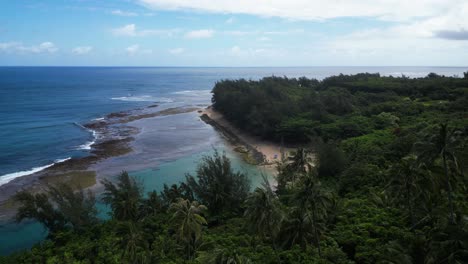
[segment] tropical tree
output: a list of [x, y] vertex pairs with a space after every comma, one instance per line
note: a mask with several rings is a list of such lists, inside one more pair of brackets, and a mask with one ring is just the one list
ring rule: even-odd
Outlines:
[[451, 224], [455, 223], [453, 200], [453, 190], [451, 182], [451, 177], [449, 167], [449, 161], [451, 161], [455, 164], [459, 164], [457, 157], [460, 150], [461, 140], [461, 133], [454, 129], [449, 129], [447, 124], [440, 124], [439, 127], [438, 133], [430, 135], [428, 139], [422, 142], [415, 143], [415, 148], [419, 156], [419, 160], [424, 163], [432, 164], [436, 158], [441, 158], [444, 174], [444, 178], [445, 186], [449, 208], [450, 220]]
[[386, 244], [384, 248], [381, 249], [383, 258], [377, 263], [382, 264], [410, 264], [414, 263], [413, 259], [409, 253], [407, 248], [402, 246], [401, 244], [396, 241], [390, 241], [390, 242]]
[[196, 252], [196, 246], [200, 243], [202, 235], [202, 227], [207, 224], [206, 220], [202, 214], [207, 210], [206, 206], [200, 204], [196, 201], [191, 202], [184, 199], [180, 198], [174, 203], [170, 205], [169, 211], [172, 212], [172, 220], [177, 228], [177, 237], [178, 241], [184, 244], [188, 260], [192, 260]]
[[208, 206], [209, 210], [214, 214], [218, 214], [223, 210], [231, 212], [239, 209], [240, 206], [248, 195], [250, 187], [250, 183], [246, 175], [242, 173], [233, 171], [230, 160], [229, 160], [224, 152], [221, 156], [216, 149], [213, 156], [204, 156], [197, 169], [197, 173], [196, 178], [188, 173], [186, 177], [187, 184], [194, 193], [197, 199]]
[[208, 252], [204, 252], [200, 254], [200, 255], [197, 259], [200, 263], [215, 264], [251, 264], [253, 263], [250, 259], [235, 251], [229, 250], [225, 250], [218, 249]]
[[395, 166], [390, 169], [390, 180], [386, 188], [396, 197], [400, 197], [404, 200], [412, 226], [414, 226], [416, 222], [415, 215], [415, 201], [418, 196], [419, 198], [422, 191], [423, 193], [423, 186], [421, 181], [426, 179], [418, 168], [417, 157], [414, 155], [410, 155], [401, 159], [400, 163], [395, 164]]
[[53, 186], [49, 186], [45, 192], [35, 194], [25, 191], [18, 192], [13, 198], [20, 203], [15, 219], [19, 222], [26, 218], [34, 219], [44, 225], [52, 233], [70, 227], [76, 230], [80, 230], [97, 222], [97, 210], [95, 206], [95, 198], [93, 193], [89, 191], [85, 194], [84, 190], [75, 191], [71, 186], [64, 184], [60, 184]]
[[288, 208], [289, 211], [286, 217], [281, 224], [281, 229], [277, 240], [281, 242], [281, 246], [285, 248], [289, 248], [294, 245], [299, 244], [302, 250], [306, 250], [307, 244], [314, 239], [315, 235], [315, 231], [314, 227], [313, 218], [310, 210], [305, 210], [296, 206]]
[[307, 170], [312, 164], [312, 160], [310, 156], [311, 151], [305, 148], [298, 148], [297, 150], [292, 152], [290, 156], [287, 158], [288, 162], [288, 166], [291, 170], [292, 171], [301, 173], [305, 173]]
[[244, 215], [246, 219], [246, 223], [249, 230], [259, 236], [260, 238], [265, 239], [270, 238], [272, 242], [279, 231], [280, 225], [283, 219], [283, 213], [280, 201], [271, 188], [271, 187], [265, 177], [264, 178], [263, 188], [256, 188], [254, 192], [248, 196], [245, 202], [245, 207], [246, 207]]
[[95, 195], [89, 190], [85, 193], [83, 189], [76, 191], [69, 185], [65, 184], [60, 184], [53, 186], [49, 186], [48, 194], [60, 213], [62, 214], [66, 222], [68, 223], [76, 230], [95, 224], [97, 221], [97, 212]]
[[129, 176], [127, 172], [124, 171], [118, 176], [116, 185], [110, 181], [106, 179], [103, 180], [102, 183], [105, 189], [103, 194], [102, 201], [110, 206], [112, 210], [112, 217], [118, 220], [124, 221], [129, 220], [135, 220], [138, 218], [139, 214], [140, 203], [142, 199], [142, 192], [143, 188], [142, 185], [133, 178]]
[[143, 199], [140, 205], [139, 212], [140, 210], [140, 218], [143, 218], [147, 216], [153, 216], [163, 211], [163, 205], [161, 199], [156, 191], [151, 191], [153, 192], [149, 192], [146, 199]]
[[40, 223], [52, 233], [64, 229], [66, 223], [64, 217], [53, 205], [50, 201], [47, 193], [38, 193], [34, 194], [27, 191], [20, 191], [15, 195], [14, 199], [21, 204], [19, 207], [16, 214], [16, 221], [20, 222], [25, 219], [34, 219]]
[[169, 187], [168, 185], [164, 184], [163, 189], [160, 194], [161, 199], [164, 207], [167, 208], [179, 198], [181, 198], [189, 200], [194, 200], [194, 197], [193, 192], [189, 186], [184, 182], [183, 182], [178, 185], [177, 184], [173, 184]]
[[309, 170], [309, 172], [302, 177], [299, 185], [295, 191], [293, 200], [294, 200], [300, 210], [305, 211], [309, 211], [311, 215], [314, 232], [314, 237], [315, 243], [318, 249], [319, 256], [322, 256], [321, 252], [320, 243], [320, 221], [325, 218], [327, 212], [327, 208], [331, 201], [330, 194], [322, 188], [320, 183], [317, 178], [315, 170]]
[[132, 221], [125, 221], [119, 223], [116, 230], [116, 234], [119, 238], [118, 244], [122, 252], [122, 258], [126, 259], [131, 263], [140, 263], [144, 262], [148, 249], [149, 245], [144, 233], [141, 228], [136, 222]]

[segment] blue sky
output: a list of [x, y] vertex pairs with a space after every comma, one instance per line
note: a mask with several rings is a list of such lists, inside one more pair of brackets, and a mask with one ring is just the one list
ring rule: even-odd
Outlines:
[[0, 65], [129, 66], [334, 66], [411, 65], [464, 66], [468, 65], [468, 1], [462, 0], [371, 0], [287, 0], [257, 0], [97, 0], [0, 0]]

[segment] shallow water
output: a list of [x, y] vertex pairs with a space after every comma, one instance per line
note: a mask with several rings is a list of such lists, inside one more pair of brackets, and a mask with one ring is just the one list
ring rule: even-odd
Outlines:
[[[144, 68], [68, 67], [0, 67], [0, 185], [4, 174], [11, 178], [25, 174], [17, 172], [30, 171], [51, 164], [57, 160], [88, 155], [90, 142], [94, 140], [93, 133], [79, 125], [113, 112], [128, 110], [158, 104], [160, 109], [181, 106], [210, 104], [210, 90], [219, 79], [256, 79], [272, 75], [294, 77], [304, 76], [320, 79], [341, 73], [350, 74], [365, 72], [379, 72], [383, 75], [422, 77], [431, 72], [450, 76], [455, 75], [461, 76], [467, 68], [445, 67], [302, 67], [280, 68]], [[244, 171], [251, 175], [252, 185], [257, 186], [262, 182], [259, 169], [244, 163], [224, 145], [223, 141], [212, 128], [199, 120], [196, 112], [141, 120], [130, 123], [142, 130], [132, 143], [135, 152], [125, 156], [113, 158], [98, 164], [94, 167], [101, 178], [114, 176], [123, 170], [129, 170], [130, 174], [144, 179], [146, 191], [154, 189], [160, 190], [164, 183], [169, 185], [184, 180], [186, 172], [193, 173], [202, 155], [212, 153], [213, 147], [226, 150], [236, 169]], [[16, 250], [28, 248], [35, 243], [42, 240], [46, 234], [41, 226], [32, 222], [20, 224], [4, 224], [0, 226], [0, 254], [7, 254]], [[106, 217], [105, 207], [100, 203], [101, 217]]]

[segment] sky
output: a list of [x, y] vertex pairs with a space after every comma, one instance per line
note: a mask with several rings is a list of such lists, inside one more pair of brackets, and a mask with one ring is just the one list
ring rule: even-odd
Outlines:
[[468, 0], [202, 0], [0, 0], [0, 65], [5, 66], [255, 66], [468, 66]]

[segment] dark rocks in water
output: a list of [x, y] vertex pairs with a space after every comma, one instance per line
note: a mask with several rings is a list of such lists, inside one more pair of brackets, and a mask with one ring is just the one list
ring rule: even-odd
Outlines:
[[104, 121], [99, 121], [97, 122], [88, 123], [84, 125], [82, 125], [86, 128], [93, 130], [98, 130], [103, 128], [106, 127], [107, 123]]
[[118, 118], [125, 117], [130, 115], [130, 113], [126, 112], [114, 112], [116, 113], [111, 113], [107, 115], [106, 114], [106, 118]]
[[217, 122], [211, 118], [206, 114], [200, 116], [201, 120], [210, 125], [215, 129], [220, 132], [223, 137], [231, 144], [235, 146], [239, 150], [243, 151], [239, 153], [245, 154], [243, 156], [244, 160], [250, 164], [258, 165], [264, 163], [265, 159], [264, 155], [255, 148], [244, 141], [228, 128], [225, 127]]
[[147, 107], [148, 108], [154, 108], [160, 106], [158, 104], [154, 104]]

